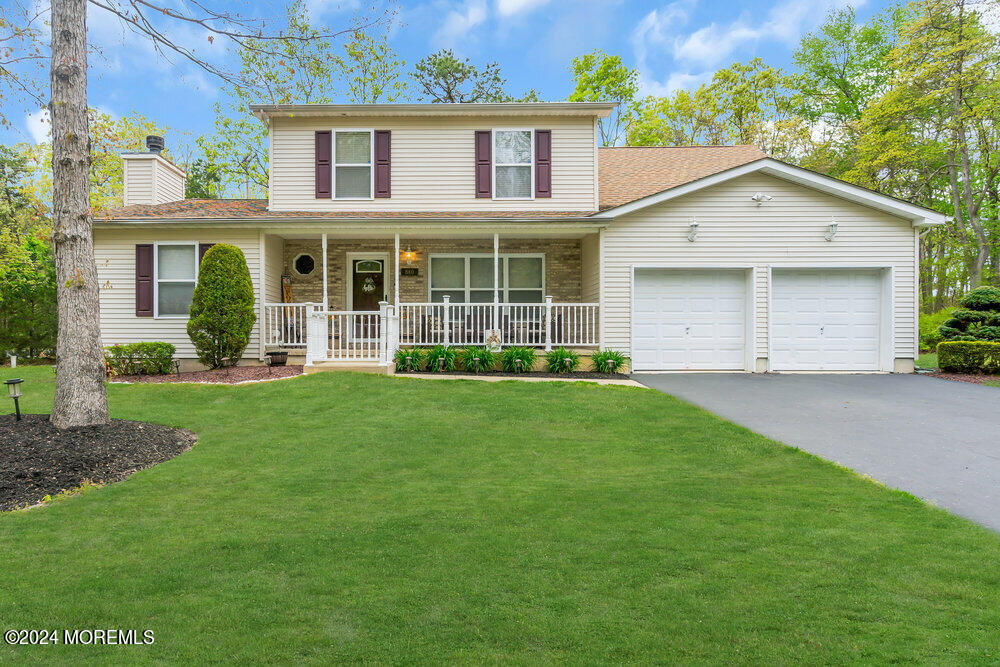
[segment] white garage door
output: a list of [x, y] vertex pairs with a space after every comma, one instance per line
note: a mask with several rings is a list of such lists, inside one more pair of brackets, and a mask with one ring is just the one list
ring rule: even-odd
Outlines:
[[635, 370], [743, 370], [745, 366], [745, 348], [747, 312], [746, 295], [747, 273], [741, 270], [685, 270], [637, 269], [635, 273], [633, 323], [633, 365]]
[[881, 309], [881, 272], [877, 270], [776, 270], [772, 274], [771, 366], [773, 370], [878, 370]]

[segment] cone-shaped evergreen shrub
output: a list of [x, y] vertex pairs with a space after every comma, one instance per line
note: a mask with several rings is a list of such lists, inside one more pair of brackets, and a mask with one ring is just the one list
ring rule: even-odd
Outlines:
[[189, 312], [187, 331], [201, 362], [213, 369], [236, 364], [242, 356], [247, 345], [256, 319], [253, 286], [243, 252], [234, 245], [217, 243], [208, 250], [201, 261], [197, 282]]

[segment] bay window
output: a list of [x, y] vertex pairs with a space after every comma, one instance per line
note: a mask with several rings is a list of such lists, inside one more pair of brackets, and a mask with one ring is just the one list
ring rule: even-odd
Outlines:
[[334, 197], [338, 199], [372, 199], [372, 170], [373, 152], [372, 130], [363, 130], [334, 130], [333, 153], [333, 186]]
[[187, 317], [197, 281], [198, 261], [198, 243], [157, 243], [155, 257], [155, 301], [157, 317]]
[[533, 183], [533, 131], [529, 129], [495, 129], [493, 133], [493, 159], [494, 199], [530, 199], [534, 198]]
[[[453, 303], [492, 303], [494, 290], [494, 259], [492, 254], [470, 254], [466, 255], [430, 255], [430, 302], [442, 302], [447, 294]], [[498, 290], [500, 302], [517, 303], [542, 303], [544, 299], [544, 255], [509, 254], [499, 256]]]

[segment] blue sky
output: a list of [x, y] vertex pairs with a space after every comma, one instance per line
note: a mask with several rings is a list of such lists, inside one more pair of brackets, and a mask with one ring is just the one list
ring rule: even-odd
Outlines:
[[[571, 57], [597, 48], [623, 56], [626, 62], [639, 70], [644, 93], [659, 94], [702, 83], [716, 68], [757, 55], [778, 66], [788, 66], [794, 49], [802, 35], [816, 27], [830, 9], [852, 4], [862, 20], [886, 7], [887, 0], [673, 0], [669, 2], [617, 0], [399, 0], [390, 42], [408, 66], [438, 48], [451, 48], [476, 63], [498, 61], [514, 95], [533, 87], [546, 99], [563, 99], [571, 91], [567, 67]], [[92, 60], [89, 90], [90, 104], [118, 116], [134, 110], [170, 128], [182, 142], [212, 130], [212, 106], [219, 98], [218, 83], [183, 61], [172, 65], [156, 55], [147, 42], [122, 29], [117, 20], [96, 7], [89, 7], [89, 38], [103, 53]], [[331, 30], [342, 28], [364, 0], [305, 0], [315, 21]], [[36, 140], [47, 130], [38, 113], [25, 108], [11, 130], [0, 132], [0, 142]], [[211, 45], [199, 30], [187, 28], [174, 34], [207, 57], [223, 62], [228, 58], [226, 44], [217, 39]], [[209, 1], [210, 6], [246, 12], [247, 3]], [[271, 0], [271, 5], [254, 4], [256, 11], [278, 16], [282, 5]]]

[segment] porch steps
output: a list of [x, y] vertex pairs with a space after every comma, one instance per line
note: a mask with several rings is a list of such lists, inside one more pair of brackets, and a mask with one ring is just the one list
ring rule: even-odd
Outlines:
[[321, 361], [311, 364], [306, 364], [303, 368], [304, 374], [308, 374], [329, 371], [344, 371], [391, 375], [393, 370], [393, 366], [380, 366], [377, 362], [373, 361], [368, 362], [362, 361]]

